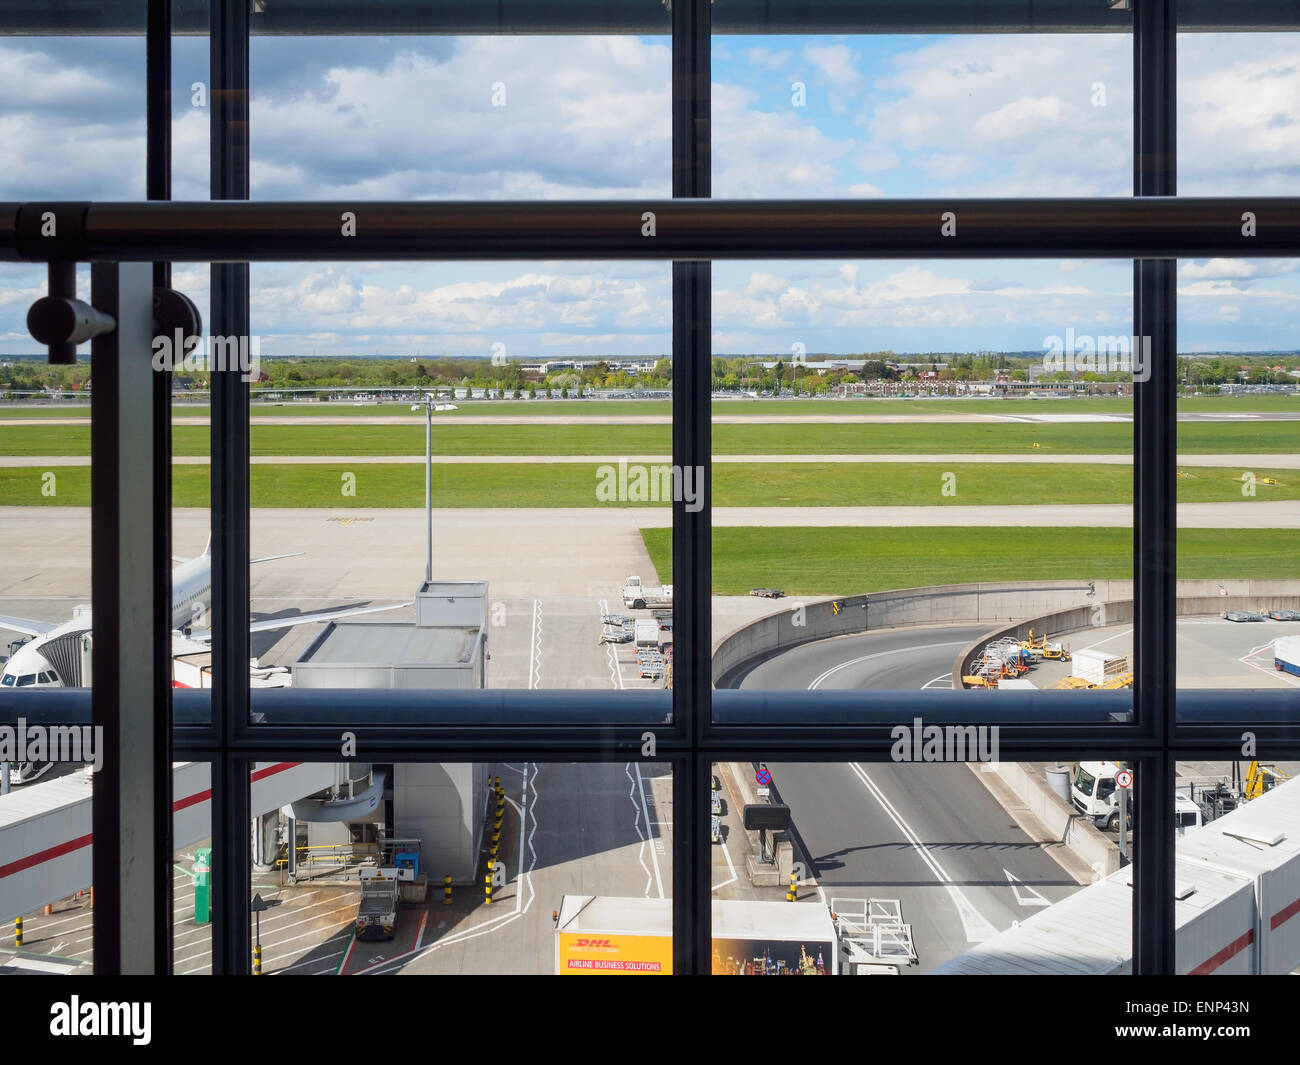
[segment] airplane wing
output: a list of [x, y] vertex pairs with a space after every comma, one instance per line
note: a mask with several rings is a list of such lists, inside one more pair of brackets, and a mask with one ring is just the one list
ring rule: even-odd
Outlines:
[[346, 617], [393, 610], [412, 605], [413, 600], [386, 606], [376, 606], [345, 608], [334, 610], [259, 621], [250, 624], [250, 633], [269, 631], [304, 624], [328, 621]]
[[296, 552], [266, 556], [250, 559], [250, 565], [270, 561], [291, 557], [297, 557], [305, 554], [305, 552]]
[[33, 637], [42, 635], [57, 627], [59, 623], [39, 621], [10, 616], [0, 615], [0, 628], [20, 632]]
[[290, 628], [294, 625], [303, 625], [315, 622], [331, 622], [338, 618], [354, 618], [358, 614], [376, 614], [384, 610], [397, 610], [404, 606], [412, 606], [412, 598], [403, 603], [394, 603], [390, 606], [349, 606], [339, 610], [322, 610], [312, 614], [296, 614], [290, 618], [271, 618], [248, 625], [248, 632], [269, 632], [279, 628]]
[[[297, 625], [329, 621], [347, 617], [393, 610], [412, 605], [413, 600], [389, 605], [346, 608], [256, 621], [249, 625], [249, 633], [255, 633], [293, 627]], [[188, 651], [200, 651], [209, 649], [212, 639], [211, 630], [193, 631], [188, 638], [173, 632], [173, 653], [182, 653]]]

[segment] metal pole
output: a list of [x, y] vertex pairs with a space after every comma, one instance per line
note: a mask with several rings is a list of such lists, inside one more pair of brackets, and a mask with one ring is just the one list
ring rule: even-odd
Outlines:
[[426, 537], [426, 582], [432, 582], [432, 513], [431, 490], [431, 423], [433, 407], [430, 397], [427, 393], [424, 397], [426, 413], [426, 458], [425, 481]]

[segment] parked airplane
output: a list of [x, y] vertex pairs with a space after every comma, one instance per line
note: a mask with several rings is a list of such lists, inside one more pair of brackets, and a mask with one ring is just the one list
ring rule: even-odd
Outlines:
[[[84, 642], [91, 633], [91, 609], [79, 606], [70, 620], [58, 624], [0, 614], [0, 628], [25, 634], [31, 639], [11, 644], [12, 655], [0, 670], [0, 688], [83, 687], [82, 668]], [[210, 650], [211, 630], [198, 628], [212, 607], [210, 539], [202, 555], [191, 559], [175, 559], [179, 564], [172, 570], [172, 604], [173, 656]], [[409, 601], [392, 605], [348, 608], [256, 621], [248, 627], [251, 634], [363, 614], [391, 610], [410, 605]], [[18, 766], [18, 784], [34, 780], [49, 768], [49, 763]], [[251, 559], [254, 564], [300, 555], [296, 552]], [[265, 670], [254, 670], [255, 676], [265, 675]]]

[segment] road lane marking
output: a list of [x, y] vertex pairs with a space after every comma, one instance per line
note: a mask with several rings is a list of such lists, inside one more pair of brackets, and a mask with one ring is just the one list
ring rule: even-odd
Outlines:
[[923, 861], [940, 881], [952, 900], [959, 914], [968, 942], [978, 943], [997, 934], [997, 930], [988, 920], [984, 918], [934, 857], [929, 850], [885, 796], [883, 792], [857, 763], [849, 762], [849, 767], [857, 776], [895, 825], [906, 837]]
[[[1010, 884], [1018, 905], [1029, 907], [1046, 907], [1051, 905], [1050, 901], [1030, 885], [1026, 884], [1004, 867], [1003, 872]], [[1022, 888], [1026, 895], [1021, 894]]]
[[838, 671], [857, 664], [897, 654], [920, 650], [954, 646], [965, 646], [969, 641], [949, 641], [941, 643], [919, 644], [865, 655], [840, 663], [826, 670], [811, 682], [808, 686], [808, 690], [818, 690], [825, 680]]

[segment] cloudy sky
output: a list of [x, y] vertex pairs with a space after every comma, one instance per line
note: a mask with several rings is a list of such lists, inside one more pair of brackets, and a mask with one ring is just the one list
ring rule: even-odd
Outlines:
[[[664, 199], [670, 195], [670, 50], [667, 38], [578, 37], [258, 39], [252, 40], [252, 192], [255, 199]], [[718, 37], [713, 48], [713, 192], [716, 197], [1125, 196], [1131, 191], [1131, 40], [1127, 35], [939, 37]], [[253, 327], [265, 354], [488, 354], [500, 342], [510, 356], [660, 354], [669, 348], [671, 303], [669, 265], [541, 262], [485, 264], [263, 264], [252, 267]], [[1126, 262], [762, 262], [714, 264], [714, 351], [932, 351], [1039, 348], [1049, 334], [1127, 332], [1131, 327], [1131, 265]], [[143, 39], [8, 39], [0, 47], [0, 200], [144, 198]], [[1179, 43], [1179, 192], [1295, 195], [1300, 166], [1300, 35], [1193, 35]], [[1180, 263], [1181, 350], [1300, 349], [1300, 279], [1293, 261], [1219, 260]], [[207, 41], [179, 37], [174, 54], [174, 193], [177, 200], [208, 198]], [[43, 287], [44, 269], [0, 266], [0, 353], [33, 351], [24, 323], [26, 308]], [[179, 266], [175, 283], [206, 306], [208, 268]]]

